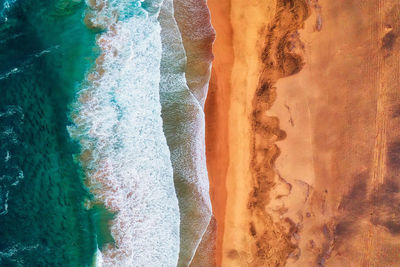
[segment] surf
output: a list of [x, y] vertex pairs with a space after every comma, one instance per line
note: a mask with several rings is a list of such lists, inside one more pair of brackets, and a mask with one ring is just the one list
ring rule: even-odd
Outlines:
[[88, 27], [104, 30], [98, 36], [97, 43], [100, 53], [95, 66], [87, 76], [87, 81], [82, 87], [71, 115], [74, 125], [68, 128], [71, 136], [80, 142], [81, 149], [80, 160], [85, 172], [88, 186], [97, 201], [102, 203], [116, 214], [111, 223], [111, 233], [115, 242], [100, 249], [102, 266], [176, 266], [178, 261], [179, 247], [179, 230], [180, 218], [177, 198], [175, 191], [170, 154], [164, 134], [159, 91], [161, 52], [160, 24], [157, 20], [162, 1], [143, 2], [139, 1], [90, 1], [85, 21]]
[[162, 53], [161, 66], [160, 94], [161, 98], [164, 131], [171, 154], [175, 185], [179, 202], [181, 219], [180, 234], [181, 245], [178, 266], [189, 266], [193, 259], [211, 219], [212, 209], [209, 194], [208, 177], [205, 158], [205, 124], [204, 113], [201, 102], [197, 99], [194, 93], [189, 89], [185, 75], [185, 69], [187, 69], [187, 59], [183, 44], [182, 37], [174, 17], [174, 6], [172, 0], [164, 0], [159, 19], [161, 26]]

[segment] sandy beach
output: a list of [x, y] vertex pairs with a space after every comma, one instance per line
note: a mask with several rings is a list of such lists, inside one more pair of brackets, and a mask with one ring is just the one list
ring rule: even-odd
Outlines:
[[211, 13], [212, 23], [218, 34], [213, 48], [214, 56], [213, 69], [208, 96], [205, 109], [206, 113], [206, 137], [207, 159], [210, 181], [211, 197], [213, 204], [213, 209], [217, 222], [217, 266], [240, 266], [236, 256], [238, 250], [248, 251], [246, 247], [248, 235], [248, 226], [251, 216], [247, 207], [252, 181], [250, 169], [251, 154], [249, 149], [251, 140], [251, 123], [249, 119], [251, 114], [253, 97], [256, 90], [262, 63], [259, 56], [262, 51], [263, 36], [269, 21], [268, 18], [272, 19], [274, 8], [274, 3], [260, 3], [249, 5], [241, 1], [230, 1], [223, 3], [216, 1], [209, 1], [208, 3]]
[[[397, 111], [399, 103], [399, 92], [397, 86], [399, 82], [398, 47], [395, 41], [398, 31], [399, 19], [393, 15], [400, 9], [393, 1], [372, 1], [360, 3], [319, 1], [321, 19], [315, 11], [300, 34], [305, 46], [305, 66], [299, 74], [277, 82], [278, 98], [270, 112], [281, 119], [281, 127], [287, 132], [287, 138], [278, 144], [282, 152], [276, 163], [278, 172], [291, 186], [290, 194], [278, 203], [288, 209], [285, 215], [292, 219], [298, 229], [293, 240], [297, 248], [297, 254], [288, 261], [288, 266], [393, 266], [399, 262], [398, 223], [399, 209], [395, 207], [399, 202], [397, 177], [399, 155], [395, 132], [398, 127]], [[315, 26], [318, 21], [323, 22], [319, 32]], [[277, 200], [270, 205], [278, 205]]]
[[399, 246], [397, 241], [400, 227], [397, 221], [400, 215], [397, 207], [399, 186], [395, 176], [398, 172], [400, 143], [395, 131], [398, 127], [399, 92], [396, 86], [399, 82], [398, 45], [396, 41], [399, 29], [397, 16], [400, 7], [388, 1], [374, 1], [358, 3], [345, 1], [272, 1], [268, 3], [242, 3], [238, 1], [212, 1], [208, 2], [217, 36], [213, 51], [215, 57], [206, 108], [206, 130], [207, 162], [210, 178], [213, 209], [217, 222], [217, 266], [391, 266], [399, 261]]

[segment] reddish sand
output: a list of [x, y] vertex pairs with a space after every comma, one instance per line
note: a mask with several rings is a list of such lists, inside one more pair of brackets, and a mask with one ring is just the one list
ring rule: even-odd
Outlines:
[[249, 119], [252, 109], [253, 97], [257, 87], [259, 75], [262, 65], [260, 56], [263, 46], [263, 38], [269, 19], [272, 19], [274, 7], [273, 2], [258, 3], [249, 5], [246, 1], [223, 1], [209, 0], [208, 4], [212, 15], [212, 23], [217, 32], [217, 38], [213, 48], [215, 59], [213, 63], [213, 69], [206, 106], [206, 135], [207, 161], [211, 187], [211, 196], [213, 204], [213, 209], [217, 222], [217, 266], [240, 266], [236, 260], [231, 257], [236, 258], [236, 249], [246, 251], [244, 239], [248, 237], [248, 224], [251, 217], [247, 208], [248, 198], [252, 188], [251, 183], [252, 179], [249, 171], [251, 156], [250, 150], [251, 134], [251, 123]]
[[212, 13], [212, 23], [214, 28], [219, 32], [213, 47], [213, 53], [219, 55], [214, 59], [212, 72], [207, 99], [205, 107], [206, 121], [206, 150], [207, 164], [210, 182], [210, 195], [213, 207], [213, 212], [217, 222], [216, 259], [217, 266], [221, 265], [221, 254], [225, 215], [226, 195], [225, 181], [226, 177], [229, 160], [228, 131], [228, 115], [230, 103], [230, 76], [232, 71], [233, 61], [232, 32], [230, 25], [230, 3], [227, 1], [223, 2], [219, 1], [209, 0], [208, 5]]
[[399, 16], [400, 6], [392, 1], [380, 1], [376, 0], [359, 2], [320, 0], [322, 28], [320, 32], [315, 31], [316, 15], [308, 21], [305, 30], [300, 33], [306, 45], [306, 65], [300, 74], [278, 81], [278, 98], [271, 112], [281, 119], [281, 126], [287, 133], [287, 139], [279, 143], [282, 153], [276, 164], [280, 174], [292, 187], [292, 193], [280, 203], [289, 209], [286, 215], [295, 221], [298, 229], [294, 239], [298, 254], [289, 261], [287, 265], [300, 266], [324, 265], [329, 266], [397, 266], [400, 261], [400, 230], [399, 189], [400, 149], [397, 132], [399, 127], [399, 47], [396, 40], [399, 30]]
[[215, 58], [209, 94], [206, 104], [207, 140], [207, 160], [210, 177], [213, 207], [217, 223], [217, 266], [397, 266], [400, 261], [400, 183], [397, 178], [400, 168], [400, 139], [398, 135], [400, 113], [399, 48], [398, 42], [400, 5], [393, 1], [373, 0], [369, 1], [281, 0], [252, 3], [237, 0], [225, 1], [209, 0], [213, 24], [217, 33], [214, 51]]

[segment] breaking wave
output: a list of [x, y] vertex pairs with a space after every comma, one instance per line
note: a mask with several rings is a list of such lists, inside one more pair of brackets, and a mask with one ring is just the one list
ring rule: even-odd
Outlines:
[[180, 220], [178, 204], [173, 181], [173, 174], [168, 146], [163, 131], [159, 92], [161, 49], [160, 28], [157, 18], [162, 1], [108, 1], [88, 1], [89, 8], [85, 21], [89, 27], [107, 30], [99, 36], [97, 42], [100, 52], [95, 68], [87, 75], [87, 83], [83, 87], [70, 115], [75, 124], [68, 129], [72, 137], [80, 141], [81, 147], [80, 161], [85, 171], [89, 187], [94, 194], [95, 198], [116, 214], [112, 221], [111, 230], [115, 243], [102, 248], [97, 260], [104, 266], [176, 266], [178, 261], [179, 247], [179, 226]]
[[180, 31], [174, 17], [174, 8], [172, 0], [164, 0], [159, 19], [162, 28], [161, 35], [163, 49], [162, 53], [160, 90], [164, 131], [170, 151], [174, 174], [175, 185], [179, 201], [181, 221], [180, 234], [181, 246], [178, 266], [189, 266], [193, 259], [210, 221], [212, 211], [209, 193], [209, 187], [205, 156], [205, 120], [202, 105], [189, 88], [185, 76], [185, 70], [187, 66], [186, 56]]

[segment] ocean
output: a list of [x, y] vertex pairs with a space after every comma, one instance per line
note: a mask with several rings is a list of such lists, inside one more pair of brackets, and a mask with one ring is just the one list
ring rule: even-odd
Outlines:
[[162, 1], [152, 1], [143, 2], [137, 1], [109, 1], [105, 7], [91, 6], [90, 17], [86, 23], [92, 28], [108, 30], [98, 35], [97, 42], [101, 52], [94, 67], [87, 76], [87, 82], [83, 84], [78, 98], [73, 107], [72, 117], [76, 125], [69, 128], [70, 135], [81, 143], [82, 151], [80, 158], [85, 170], [89, 185], [98, 202], [104, 203], [107, 208], [116, 214], [111, 226], [111, 233], [115, 240], [115, 245], [106, 247], [102, 252], [102, 260], [106, 266], [176, 266], [179, 252], [179, 228], [180, 220], [178, 203], [175, 191], [170, 154], [163, 131], [159, 90], [160, 76], [161, 48], [160, 26], [157, 20]]
[[84, 186], [82, 171], [72, 155], [79, 152], [79, 145], [71, 140], [66, 127], [72, 122], [67, 118], [69, 106], [73, 100], [86, 71], [90, 68], [97, 52], [93, 49], [95, 33], [88, 30], [82, 22], [82, 18], [85, 7], [84, 2], [64, 1], [9, 1], [0, 1], [0, 93], [0, 261], [0, 266], [88, 266], [92, 264], [97, 247], [95, 218], [99, 216], [99, 210], [85, 208], [85, 202], [93, 197]]
[[42, 1], [20, 0], [0, 0], [0, 242], [0, 266], [174, 266], [187, 264], [192, 260], [210, 220], [211, 208], [208, 192], [208, 180], [205, 162], [204, 131], [204, 114], [202, 105], [190, 91], [185, 78], [186, 57], [178, 27], [174, 19], [172, 1], [152, 0], [48, 0]]

